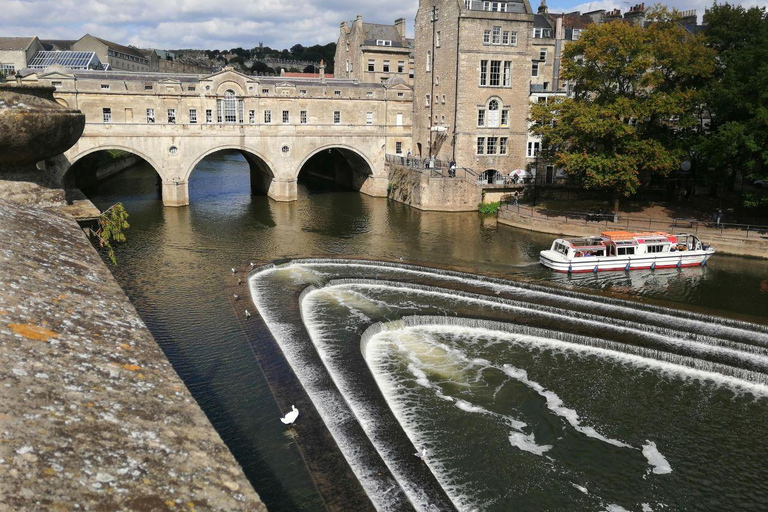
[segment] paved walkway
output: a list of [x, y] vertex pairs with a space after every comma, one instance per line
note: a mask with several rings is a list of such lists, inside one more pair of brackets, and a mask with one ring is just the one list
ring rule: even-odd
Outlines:
[[241, 469], [181, 381], [101, 259], [72, 219], [34, 208], [0, 202], [0, 511], [102, 510], [107, 511], [173, 511], [190, 510], [266, 511]]

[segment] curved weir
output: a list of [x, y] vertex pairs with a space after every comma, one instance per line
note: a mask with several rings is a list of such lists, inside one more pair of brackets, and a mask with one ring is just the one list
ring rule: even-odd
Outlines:
[[248, 278], [253, 301], [347, 461], [378, 510], [660, 510], [665, 508], [718, 510], [719, 498], [727, 494], [731, 508], [739, 509], [768, 502], [764, 484], [768, 471], [761, 462], [768, 453], [762, 441], [768, 432], [768, 327], [744, 322], [530, 284], [413, 266], [370, 261], [306, 259], [259, 267]]

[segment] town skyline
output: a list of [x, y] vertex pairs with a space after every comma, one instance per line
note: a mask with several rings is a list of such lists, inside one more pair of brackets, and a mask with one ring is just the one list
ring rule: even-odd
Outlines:
[[[37, 36], [43, 39], [78, 39], [86, 33], [125, 44], [143, 48], [174, 49], [211, 49], [252, 48], [261, 43], [275, 49], [289, 48], [295, 44], [307, 46], [336, 42], [340, 23], [361, 14], [366, 22], [390, 24], [397, 18], [405, 18], [409, 37], [413, 36], [413, 22], [418, 4], [417, 0], [376, 0], [368, 2], [363, 6], [340, 0], [307, 0], [301, 10], [289, 9], [283, 4], [263, 1], [232, 0], [224, 12], [219, 4], [195, 0], [187, 0], [179, 4], [165, 0], [138, 0], [118, 3], [110, 0], [89, 0], [85, 3], [73, 0], [58, 1], [48, 0], [13, 0], [5, 5], [4, 22], [0, 32], [5, 36]], [[636, 3], [611, 0], [589, 2], [550, 0], [548, 6], [550, 12], [560, 12], [619, 9], [624, 11]], [[666, 4], [681, 10], [696, 9], [700, 18], [711, 2], [706, 0], [683, 0]], [[736, 5], [765, 7], [768, 3], [763, 0], [732, 2]], [[538, 0], [530, 2], [534, 10], [538, 5]]]

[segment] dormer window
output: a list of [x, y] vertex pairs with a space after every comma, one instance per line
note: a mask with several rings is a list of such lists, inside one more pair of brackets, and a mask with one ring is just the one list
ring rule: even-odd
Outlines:
[[392, 46], [392, 41], [390, 40], [377, 40], [376, 43], [377, 46]]

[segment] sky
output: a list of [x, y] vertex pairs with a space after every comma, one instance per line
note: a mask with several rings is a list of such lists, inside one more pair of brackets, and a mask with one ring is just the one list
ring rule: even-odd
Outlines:
[[[352, 20], [360, 13], [366, 22], [392, 24], [396, 18], [405, 17], [411, 35], [418, 0], [271, 0], [0, 0], [0, 36], [37, 36], [43, 39], [78, 39], [86, 33], [115, 42], [144, 48], [173, 49], [187, 48], [206, 49], [254, 48], [261, 42], [266, 46], [279, 49], [288, 48], [297, 43], [307, 46], [334, 42], [338, 39], [340, 21]], [[586, 3], [563, 0], [548, 0], [550, 12], [586, 11], [618, 8], [624, 11], [641, 0], [630, 2], [603, 0]], [[712, 0], [677, 0], [668, 4], [682, 10], [697, 9], [700, 19], [705, 7], [712, 5]], [[732, 1], [747, 6], [767, 6], [768, 0]], [[541, 0], [530, 0], [535, 9]]]

